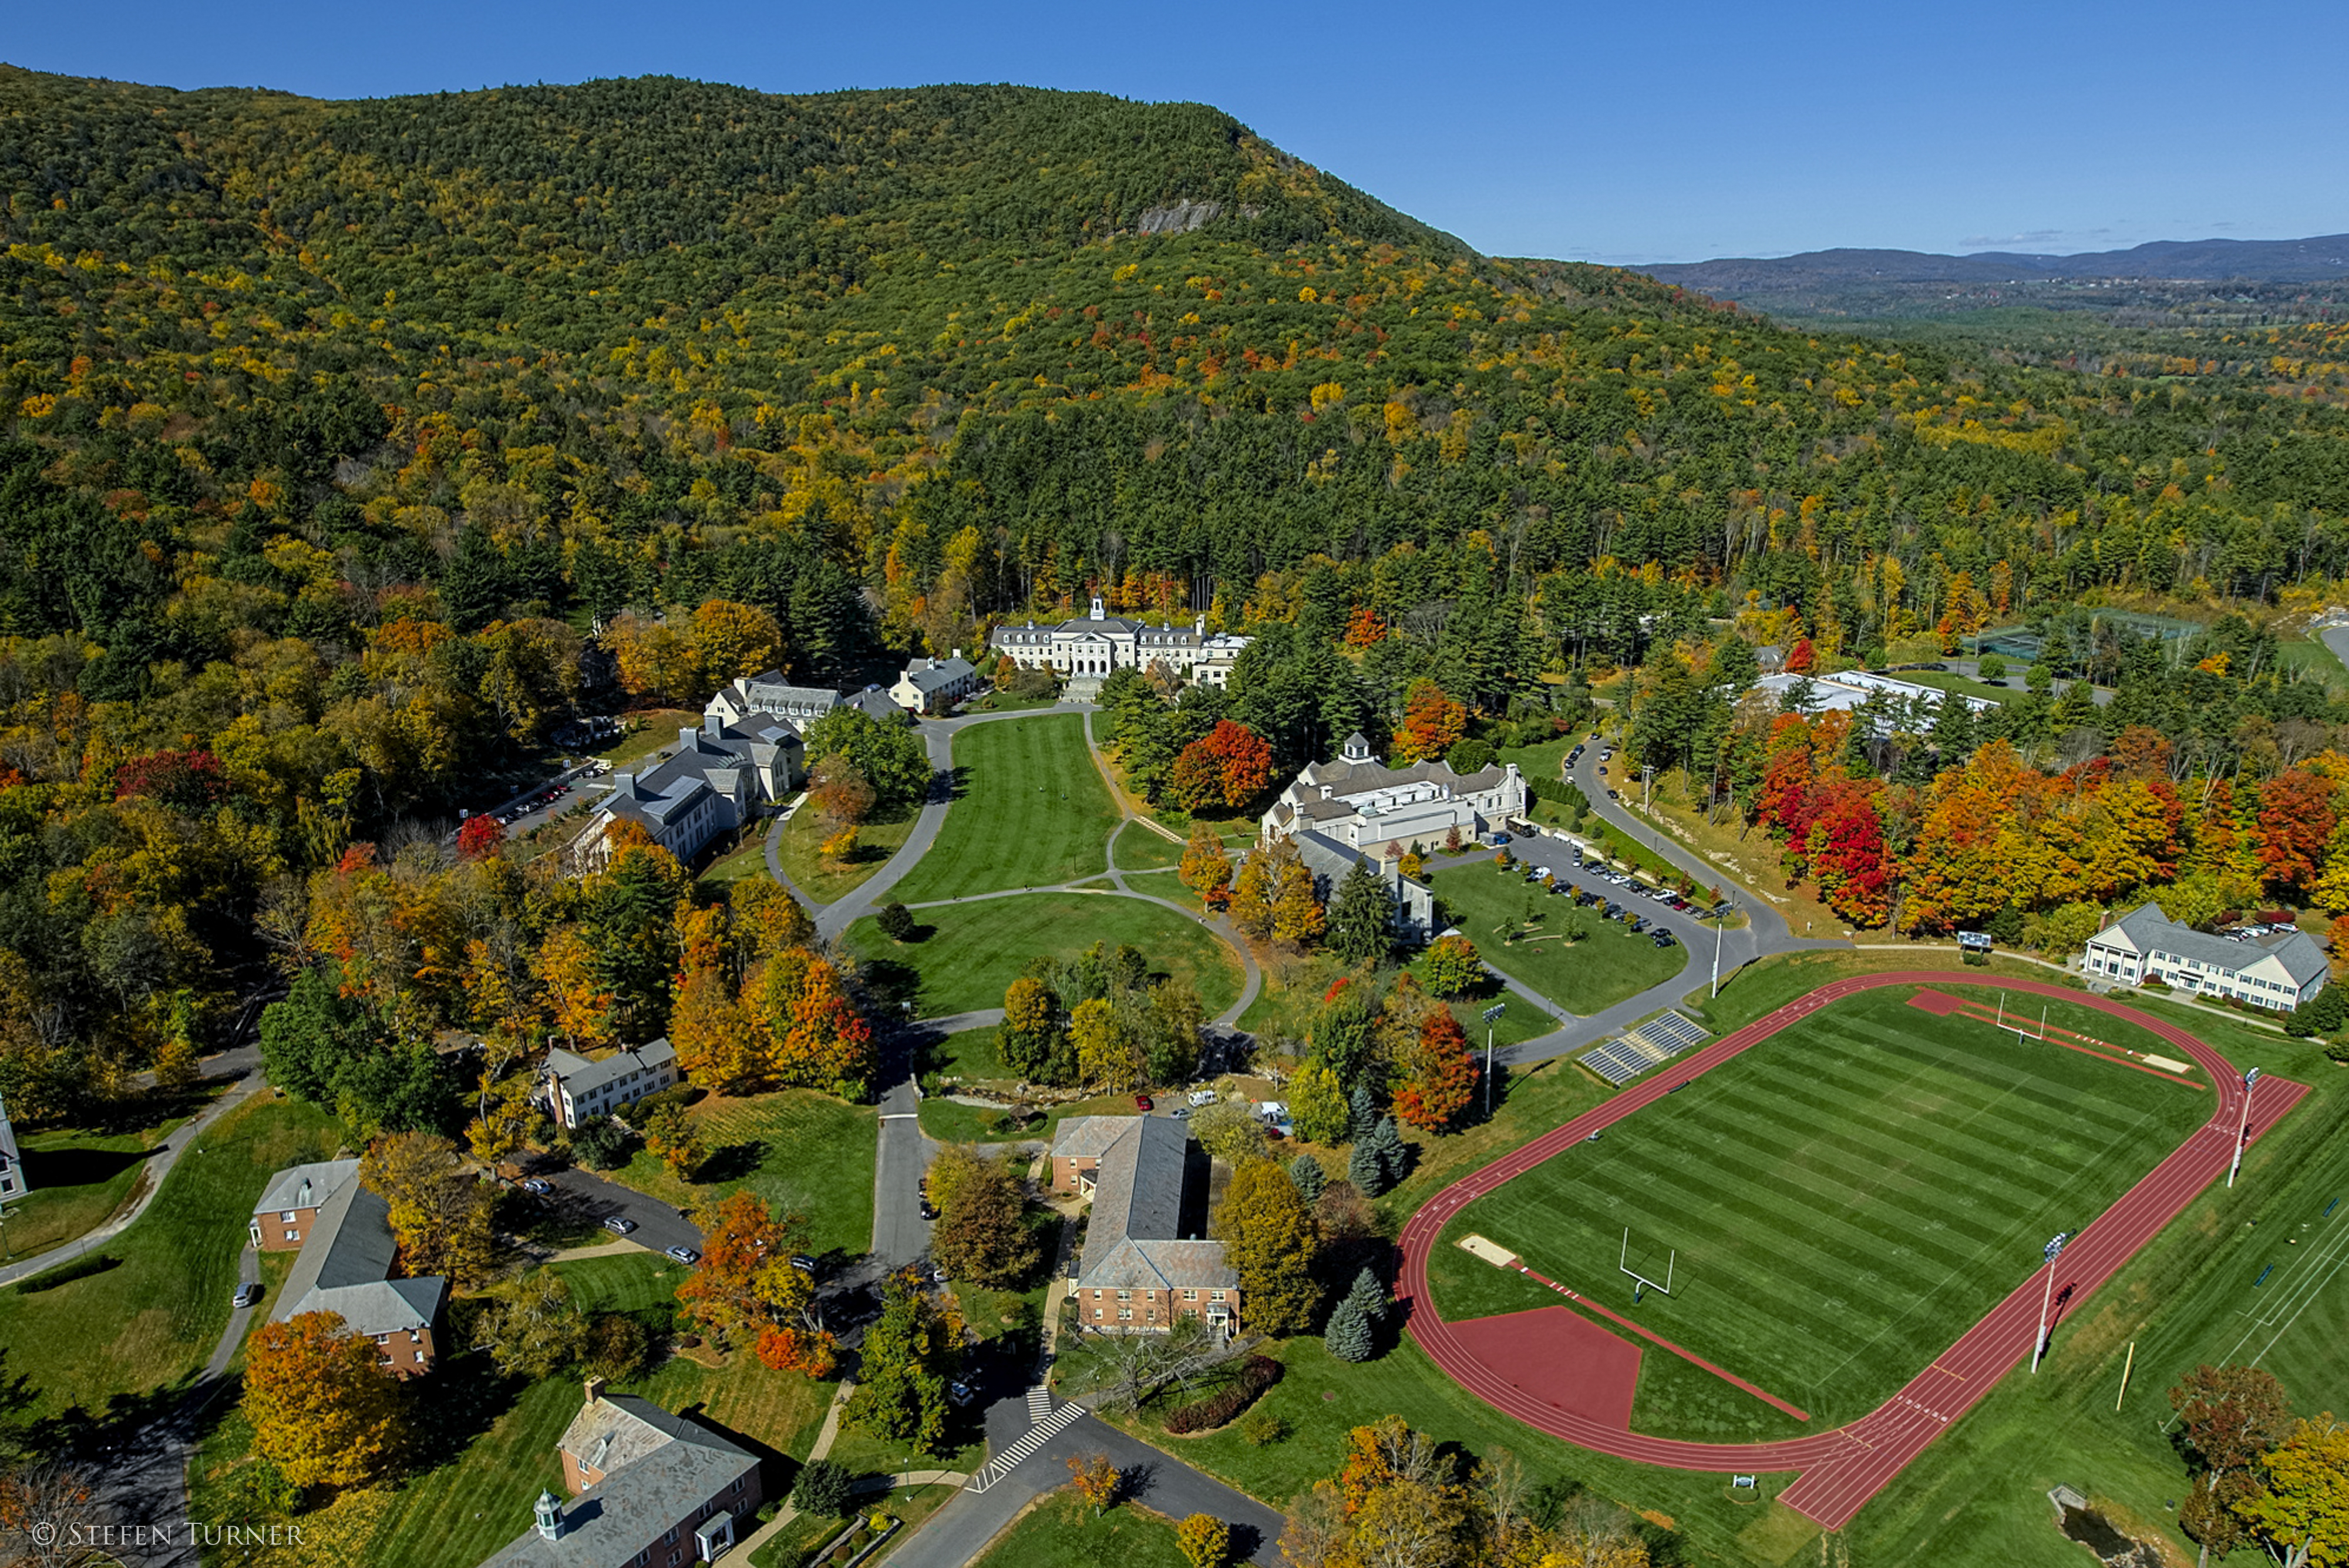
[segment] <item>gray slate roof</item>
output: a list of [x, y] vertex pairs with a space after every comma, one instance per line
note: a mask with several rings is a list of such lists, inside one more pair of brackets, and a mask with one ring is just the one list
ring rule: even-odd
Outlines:
[[756, 1458], [723, 1437], [636, 1396], [606, 1394], [585, 1407], [565, 1432], [560, 1447], [585, 1460], [600, 1442], [616, 1465], [595, 1464], [606, 1479], [561, 1506], [562, 1529], [551, 1542], [531, 1528], [485, 1563], [481, 1568], [622, 1568], [660, 1534], [759, 1466]]
[[548, 1065], [576, 1098], [634, 1073], [674, 1064], [677, 1053], [666, 1037], [659, 1037], [636, 1049], [620, 1051], [600, 1060], [593, 1060], [557, 1047], [549, 1051]]
[[361, 1161], [352, 1158], [309, 1163], [288, 1168], [278, 1174], [253, 1210], [256, 1215], [319, 1206], [345, 1185], [356, 1180]]
[[[1083, 1121], [1107, 1123], [1119, 1130], [1101, 1147], [1087, 1237], [1075, 1283], [1085, 1288], [1231, 1287], [1237, 1276], [1225, 1263], [1222, 1242], [1181, 1237], [1180, 1225], [1190, 1136], [1184, 1124], [1170, 1117], [1141, 1116], [1133, 1117], [1088, 1117]], [[1090, 1144], [1101, 1135], [1089, 1128], [1069, 1142]], [[1080, 1152], [1056, 1142], [1055, 1154]]]
[[2200, 961], [2204, 967], [2240, 971], [2264, 956], [2274, 956], [2299, 987], [2329, 971], [2329, 959], [2323, 948], [2306, 933], [2299, 930], [2240, 941], [2170, 921], [2157, 904], [2147, 903], [2134, 910], [2108, 929], [2124, 932], [2140, 953], [2158, 950]]
[[966, 659], [957, 658], [944, 660], [933, 660], [926, 666], [908, 668], [902, 678], [926, 695], [942, 689], [958, 680], [976, 678], [976, 669]]
[[427, 1327], [432, 1323], [449, 1286], [443, 1278], [390, 1279], [397, 1254], [385, 1200], [356, 1179], [345, 1182], [320, 1208], [281, 1294], [271, 1321], [285, 1322], [303, 1314], [320, 1311], [340, 1314], [350, 1332], [367, 1336]]

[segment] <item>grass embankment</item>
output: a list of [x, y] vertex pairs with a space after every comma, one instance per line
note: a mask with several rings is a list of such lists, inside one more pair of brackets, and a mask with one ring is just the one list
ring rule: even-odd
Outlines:
[[[1286, 1039], [1301, 1046], [1309, 1039], [1329, 986], [1348, 971], [1324, 953], [1277, 955], [1264, 964], [1264, 985], [1236, 1026], [1270, 1043]], [[1487, 1034], [1481, 1012], [1497, 1001], [1507, 1003], [1503, 1016], [1495, 1022], [1491, 1036], [1496, 1048], [1510, 1045], [1557, 1028], [1556, 1020], [1521, 999], [1510, 996], [1496, 979], [1448, 1004], [1474, 1046], [1481, 1052]], [[1418, 974], [1424, 966], [1416, 957], [1405, 967]]]
[[1181, 1568], [1185, 1560], [1177, 1543], [1174, 1526], [1163, 1517], [1133, 1505], [1119, 1505], [1097, 1515], [1092, 1506], [1075, 1494], [1065, 1490], [1045, 1497], [1009, 1528], [976, 1563], [983, 1568]]
[[[1836, 1426], [1872, 1410], [2031, 1272], [2046, 1233], [2079, 1230], [2209, 1117], [2212, 1099], [2204, 1088], [2011, 1034], [1963, 1014], [1940, 1018], [1911, 1006], [1905, 986], [1846, 998], [1608, 1131], [1602, 1143], [1568, 1149], [1469, 1206], [1445, 1231], [1446, 1243], [1477, 1231], [1513, 1250], [1541, 1272], [1626, 1311], [1631, 1296], [1614, 1268], [1624, 1241], [1659, 1273], [1675, 1251], [1675, 1291], [1640, 1304], [1641, 1320], [1658, 1332], [1811, 1413], [1806, 1426], [1671, 1355], [1644, 1357], [1635, 1428], [1703, 1440], [1769, 1440]], [[1557, 1304], [1549, 1292], [1448, 1249], [1439, 1302], [1447, 1317]], [[2142, 1051], [2160, 1049], [2158, 1037], [2073, 1003], [2055, 1002], [2048, 1023]], [[1962, 991], [1953, 980], [1948, 989], [1995, 1004], [1994, 990]], [[1509, 1285], [1497, 1298], [1477, 1270]]]
[[919, 818], [919, 804], [914, 803], [884, 806], [861, 828], [855, 857], [844, 863], [834, 862], [821, 852], [827, 835], [817, 813], [803, 805], [782, 827], [777, 855], [785, 873], [810, 901], [822, 905], [835, 901], [874, 877], [904, 846]]
[[[1686, 788], [1686, 775], [1675, 770], [1656, 778], [1650, 813], [1682, 846], [1721, 870], [1719, 880], [1733, 881], [1761, 895], [1764, 902], [1786, 919], [1794, 935], [1839, 936], [1851, 928], [1816, 898], [1814, 888], [1791, 884], [1783, 872], [1779, 847], [1764, 829], [1745, 829], [1732, 811], [1724, 822], [1707, 822], [1701, 805], [1691, 804]], [[1620, 848], [1626, 836], [1610, 826], [1608, 829], [1609, 847]]]
[[[1683, 946], [1657, 947], [1648, 935], [1631, 933], [1622, 922], [1601, 919], [1597, 909], [1578, 909], [1570, 899], [1527, 882], [1519, 870], [1475, 864], [1435, 873], [1430, 884], [1487, 965], [1504, 971], [1571, 1012], [1587, 1016], [1669, 979], [1685, 967], [1687, 953]], [[1577, 922], [1587, 934], [1571, 943], [1561, 934]], [[1513, 944], [1503, 941], [1504, 931], [1522, 933]]]
[[331, 1158], [341, 1142], [341, 1129], [329, 1116], [305, 1105], [264, 1096], [230, 1113], [185, 1150], [146, 1213], [92, 1256], [109, 1261], [90, 1273], [46, 1287], [40, 1274], [0, 1293], [0, 1346], [6, 1347], [6, 1374], [29, 1380], [32, 1415], [50, 1415], [76, 1407], [95, 1416], [115, 1397], [141, 1395], [179, 1384], [202, 1368], [226, 1326], [252, 1210], [273, 1174], [287, 1165]]
[[996, 898], [918, 910], [921, 940], [899, 944], [882, 934], [871, 918], [857, 921], [846, 935], [849, 946], [874, 967], [899, 965], [918, 978], [911, 992], [917, 1016], [933, 1017], [1002, 1005], [1005, 991], [1029, 963], [1040, 956], [1071, 959], [1096, 941], [1133, 945], [1147, 958], [1154, 972], [1185, 981], [1197, 991], [1210, 1018], [1237, 998], [1245, 973], [1237, 959], [1219, 938], [1181, 914], [1142, 900], [1112, 895], [1054, 893]]
[[611, 763], [614, 771], [627, 771], [636, 764], [644, 763], [657, 753], [678, 744], [680, 729], [700, 726], [704, 715], [698, 711], [687, 709], [656, 709], [629, 713], [626, 718], [626, 731], [605, 748], [586, 754], [601, 757]]
[[1112, 863], [1117, 870], [1131, 872], [1178, 867], [1184, 853], [1184, 845], [1168, 837], [1139, 820], [1126, 822], [1112, 843]]
[[[191, 1099], [177, 1102], [168, 1114], [113, 1128], [65, 1127], [17, 1133], [27, 1191], [6, 1210], [7, 1251], [21, 1262], [93, 1231], [128, 1203], [141, 1184], [143, 1169], [163, 1140], [198, 1105]], [[208, 1088], [202, 1097], [208, 1102], [213, 1090]]]
[[954, 744], [957, 796], [936, 841], [894, 891], [909, 905], [1002, 889], [1050, 886], [1081, 879], [1106, 870], [1105, 846], [1120, 818], [1086, 747], [1081, 714], [1040, 716], [979, 725], [956, 733]]
[[774, 1210], [800, 1212], [809, 1219], [811, 1250], [855, 1256], [869, 1251], [877, 1136], [875, 1109], [847, 1104], [812, 1090], [787, 1090], [743, 1098], [707, 1097], [689, 1108], [709, 1155], [691, 1184], [679, 1179], [660, 1160], [642, 1149], [612, 1178], [681, 1209], [717, 1201], [739, 1189], [753, 1191]]

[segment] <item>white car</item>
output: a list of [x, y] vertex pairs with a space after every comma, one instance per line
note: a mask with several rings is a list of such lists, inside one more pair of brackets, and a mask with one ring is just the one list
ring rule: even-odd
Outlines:
[[1187, 1096], [1187, 1101], [1190, 1106], [1195, 1107], [1217, 1103], [1218, 1095], [1214, 1089], [1201, 1089], [1191, 1091]]

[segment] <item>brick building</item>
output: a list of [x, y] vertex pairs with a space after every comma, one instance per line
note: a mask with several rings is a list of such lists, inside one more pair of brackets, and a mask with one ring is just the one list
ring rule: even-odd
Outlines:
[[1165, 1116], [1081, 1116], [1063, 1122], [1051, 1151], [1052, 1188], [1060, 1192], [1090, 1198], [1092, 1210], [1072, 1290], [1082, 1326], [1101, 1333], [1165, 1332], [1177, 1315], [1197, 1316], [1227, 1334], [1237, 1327], [1241, 1296], [1236, 1273], [1226, 1265], [1221, 1242], [1204, 1239], [1207, 1161], [1182, 1122]]

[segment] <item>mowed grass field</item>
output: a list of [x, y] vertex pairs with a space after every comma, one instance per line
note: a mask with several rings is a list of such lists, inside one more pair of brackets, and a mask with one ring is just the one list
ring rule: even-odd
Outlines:
[[692, 1184], [680, 1180], [660, 1159], [641, 1149], [612, 1178], [681, 1210], [719, 1201], [737, 1189], [748, 1189], [778, 1211], [798, 1212], [808, 1218], [811, 1250], [855, 1256], [869, 1251], [877, 1135], [876, 1111], [871, 1106], [850, 1105], [812, 1090], [786, 1090], [737, 1099], [709, 1096], [688, 1110], [709, 1155]]
[[996, 898], [958, 906], [933, 907], [917, 911], [918, 925], [929, 933], [921, 940], [899, 944], [881, 933], [871, 917], [855, 922], [847, 934], [848, 945], [870, 964], [903, 964], [919, 976], [914, 995], [917, 1017], [932, 1017], [1001, 1006], [1006, 990], [1030, 961], [1040, 956], [1071, 958], [1096, 941], [1135, 946], [1147, 959], [1154, 973], [1186, 980], [1196, 989], [1210, 1018], [1237, 1000], [1244, 974], [1235, 955], [1218, 937], [1181, 914], [1141, 899], [1111, 895], [1053, 893]]
[[953, 744], [957, 793], [937, 840], [892, 892], [909, 905], [980, 892], [1070, 883], [1106, 870], [1106, 843], [1119, 818], [1085, 745], [1081, 714], [1053, 714], [983, 723], [957, 732]]
[[[1733, 1441], [1825, 1429], [1873, 1409], [2033, 1271], [2046, 1236], [2085, 1225], [2209, 1116], [2209, 1091], [1909, 1005], [1905, 986], [1848, 999], [1804, 1021], [1608, 1131], [1600, 1143], [1576, 1146], [1467, 1209], [1444, 1239], [1477, 1231], [1518, 1252], [1531, 1267], [1638, 1319], [1663, 1335], [1811, 1413], [1806, 1427], [1672, 1355], [1647, 1351], [1634, 1427], [1660, 1434]], [[1436, 1289], [1447, 1317], [1557, 1303], [1557, 1296], [1458, 1255], [1446, 1258]], [[2058, 1002], [2049, 1020], [2137, 1049], [2160, 1049], [2153, 1036], [2090, 1010]], [[1678, 1250], [1673, 1296], [1651, 1293], [1637, 1309], [1618, 1262], [1627, 1227], [1635, 1255], [1660, 1275]]]

